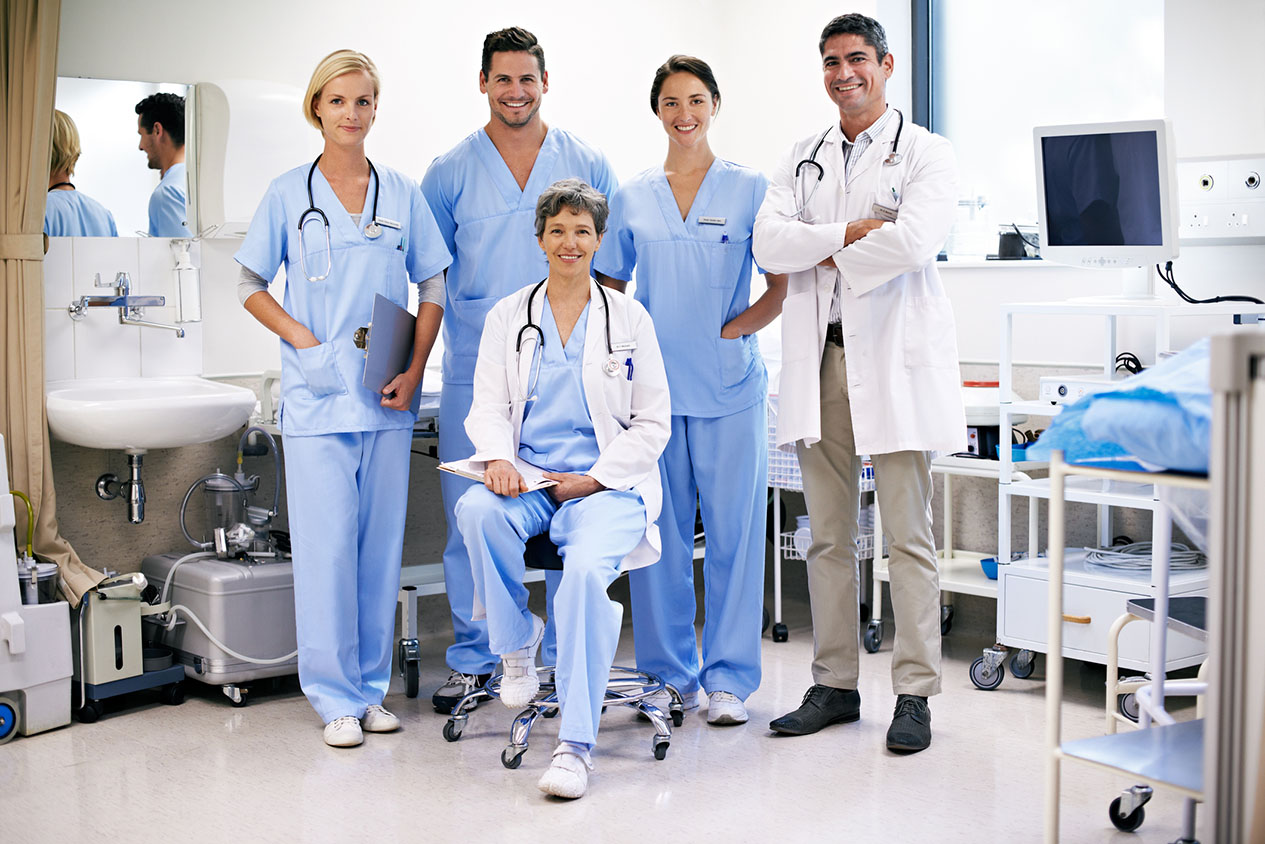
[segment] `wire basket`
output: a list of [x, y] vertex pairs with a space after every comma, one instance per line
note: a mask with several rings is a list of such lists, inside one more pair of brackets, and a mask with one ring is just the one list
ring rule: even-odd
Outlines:
[[[807, 543], [804, 543], [803, 552], [795, 543], [796, 531], [780, 533], [780, 545], [783, 559], [791, 559], [806, 560]], [[865, 560], [872, 559], [874, 555], [874, 534], [870, 533], [861, 533], [858, 539], [858, 560]], [[884, 543], [884, 551], [886, 551], [886, 543]]]
[[[768, 486], [777, 488], [803, 492], [802, 476], [795, 451], [782, 451], [777, 446], [777, 420], [778, 396], [770, 395], [768, 401]], [[867, 456], [862, 468], [859, 492], [869, 492], [874, 490], [874, 476], [873, 467]]]

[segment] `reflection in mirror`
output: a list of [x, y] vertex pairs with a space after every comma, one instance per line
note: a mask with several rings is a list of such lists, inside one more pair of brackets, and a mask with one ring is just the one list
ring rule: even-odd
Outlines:
[[[192, 111], [181, 114], [189, 86], [179, 84], [58, 77], [55, 108], [67, 116], [77, 130], [79, 157], [73, 164], [73, 174], [55, 180], [72, 184], [74, 192], [89, 197], [112, 215], [119, 235], [189, 237], [185, 199], [188, 193], [185, 172], [185, 137], [191, 137]], [[70, 197], [53, 197], [50, 208], [72, 205]], [[138, 117], [137, 104], [146, 101], [146, 114]], [[81, 232], [70, 230], [49, 231], [50, 235]], [[54, 193], [71, 191], [63, 184]], [[77, 206], [89, 206], [80, 196]], [[142, 127], [148, 122], [150, 132]]]

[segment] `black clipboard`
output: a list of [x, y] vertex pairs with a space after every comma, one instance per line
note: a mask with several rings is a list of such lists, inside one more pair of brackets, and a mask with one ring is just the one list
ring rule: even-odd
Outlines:
[[[408, 368], [414, 346], [416, 318], [406, 310], [380, 294], [376, 294], [365, 341], [365, 365], [362, 384], [379, 396], [391, 380]], [[410, 410], [415, 413], [419, 410], [422, 389], [420, 381], [413, 395]]]

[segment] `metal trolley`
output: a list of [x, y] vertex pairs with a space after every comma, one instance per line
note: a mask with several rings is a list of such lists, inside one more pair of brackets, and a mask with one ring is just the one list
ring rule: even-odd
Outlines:
[[[775, 642], [785, 642], [788, 638], [788, 630], [782, 619], [782, 559], [806, 560], [806, 546], [802, 541], [796, 546], [796, 531], [783, 531], [780, 494], [778, 490], [803, 491], [802, 477], [795, 452], [778, 450], [776, 437], [777, 419], [777, 395], [770, 395], [768, 402], [768, 484], [772, 491], [772, 529], [775, 533], [773, 566], [774, 578], [774, 603], [772, 637]], [[874, 555], [875, 532], [864, 528], [858, 542], [858, 561], [872, 559]], [[865, 638], [867, 651], [876, 652], [882, 637], [881, 620], [870, 619]], [[874, 492], [873, 468], [867, 459], [864, 463], [859, 491], [863, 493]], [[868, 607], [862, 604], [862, 618], [866, 618]], [[871, 638], [875, 643], [871, 649]]]

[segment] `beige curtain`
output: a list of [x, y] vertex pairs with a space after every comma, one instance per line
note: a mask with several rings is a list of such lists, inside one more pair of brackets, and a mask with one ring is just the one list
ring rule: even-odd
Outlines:
[[[43, 222], [55, 92], [60, 0], [0, 0], [0, 259], [3, 311], [0, 315], [0, 428], [7, 452], [11, 487], [29, 495], [37, 513], [33, 545], [37, 556], [59, 563], [63, 593], [74, 603], [103, 576], [84, 565], [58, 530], [48, 430], [44, 406], [44, 344], [42, 259], [44, 253]], [[27, 528], [25, 508], [17, 507], [18, 533], [23, 537]]]

